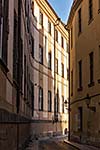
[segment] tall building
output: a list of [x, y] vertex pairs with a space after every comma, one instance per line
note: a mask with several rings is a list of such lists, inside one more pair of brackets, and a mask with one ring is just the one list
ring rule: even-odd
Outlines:
[[33, 113], [33, 117], [32, 118], [34, 123], [32, 125], [35, 130], [33, 130], [34, 134], [37, 134], [38, 136], [45, 135], [50, 135], [65, 134], [68, 129], [68, 109], [67, 111], [65, 107], [63, 102], [68, 101], [69, 93], [68, 86], [69, 88], [68, 75], [69, 68], [68, 39], [68, 33], [64, 26], [64, 25], [53, 9], [48, 2], [49, 1], [44, 0], [40, 1], [36, 0], [32, 0], [32, 16], [33, 20], [32, 25], [32, 29], [31, 27], [32, 33], [33, 45], [32, 54], [30, 60], [30, 66], [32, 74], [31, 74], [30, 78], [33, 85], [34, 93]]
[[68, 38], [68, 33], [64, 26], [64, 25], [50, 5], [46, 0], [41, 1], [37, 0], [29, 1], [31, 0], [0, 0], [0, 149], [4, 150], [8, 148], [8, 144], [11, 150], [19, 147], [25, 140], [31, 134], [38, 137], [42, 136], [66, 134], [68, 129], [68, 111], [65, 107], [64, 103], [68, 103], [69, 92], [68, 88], [69, 86], [68, 75], [69, 71]]
[[71, 132], [71, 138], [75, 140], [79, 140], [82, 142], [88, 142], [94, 144], [99, 144], [100, 140], [100, 118], [99, 120], [100, 111], [99, 106], [100, 108], [100, 90], [99, 92], [100, 84], [100, 68], [99, 70], [100, 64], [100, 31], [99, 27], [100, 21], [100, 0], [94, 1], [96, 0], [75, 0], [73, 3], [68, 21], [67, 27], [69, 28], [70, 34], [70, 88], [70, 105], [71, 109], [70, 116], [71, 120], [70, 122], [71, 128], [70, 126]]
[[18, 149], [19, 145], [29, 136], [30, 132], [30, 122], [32, 114], [31, 103], [31, 95], [29, 86], [30, 82], [29, 81], [29, 54], [30, 48], [29, 50], [30, 45], [29, 41], [30, 37], [30, 29], [31, 9], [31, 5], [30, 1], [13, 0], [0, 0], [0, 149], [5, 150], [3, 149], [8, 149], [8, 145], [10, 150], [11, 149]]

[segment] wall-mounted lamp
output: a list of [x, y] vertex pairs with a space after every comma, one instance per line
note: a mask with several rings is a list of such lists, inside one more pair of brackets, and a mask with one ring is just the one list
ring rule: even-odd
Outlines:
[[94, 112], [96, 112], [96, 107], [94, 106], [89, 106], [91, 102], [91, 98], [87, 92], [87, 95], [85, 99], [87, 100], [85, 101], [87, 105], [87, 108]]
[[68, 101], [66, 99], [64, 102], [65, 107], [67, 108], [68, 106]]
[[70, 107], [68, 106], [69, 104], [68, 100], [65, 100], [64, 102], [65, 108], [69, 111], [70, 111], [72, 110], [68, 108]]

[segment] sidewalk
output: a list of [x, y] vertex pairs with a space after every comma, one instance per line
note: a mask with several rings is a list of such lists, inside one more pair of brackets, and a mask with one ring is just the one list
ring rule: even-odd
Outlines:
[[100, 148], [98, 148], [91, 146], [83, 144], [75, 143], [76, 142], [71, 142], [67, 140], [64, 140], [65, 143], [70, 145], [78, 149], [79, 150], [100, 150]]

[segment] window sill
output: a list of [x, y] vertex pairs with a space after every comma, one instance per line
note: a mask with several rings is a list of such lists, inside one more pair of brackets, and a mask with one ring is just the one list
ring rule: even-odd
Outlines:
[[6, 74], [10, 71], [9, 70], [3, 60], [0, 58], [0, 67], [5, 74]]
[[95, 19], [91, 18], [88, 22], [88, 25], [92, 23], [91, 22]]
[[80, 87], [76, 90], [79, 92], [83, 90], [83, 87]]
[[95, 85], [94, 82], [92, 82], [88, 84], [88, 87], [91, 87]]

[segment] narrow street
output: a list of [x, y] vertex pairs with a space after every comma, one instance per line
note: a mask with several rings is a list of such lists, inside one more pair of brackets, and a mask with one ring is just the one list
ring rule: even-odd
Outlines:
[[76, 150], [76, 149], [66, 144], [62, 141], [41, 141], [39, 144], [39, 150]]
[[63, 142], [65, 141], [62, 140], [52, 139], [49, 139], [45, 140], [41, 140], [37, 141], [39, 140], [35, 141], [37, 140], [34, 141], [34, 140], [29, 143], [29, 145], [26, 145], [28, 146], [24, 149], [27, 150], [77, 150], [75, 148]]

